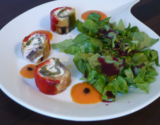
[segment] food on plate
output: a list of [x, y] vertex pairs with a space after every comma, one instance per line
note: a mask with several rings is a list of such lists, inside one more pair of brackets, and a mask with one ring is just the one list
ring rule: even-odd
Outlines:
[[60, 34], [63, 34], [68, 33], [72, 30], [74, 29], [76, 21], [76, 18], [75, 9], [74, 9], [70, 7], [60, 7], [53, 9], [50, 14], [51, 26], [52, 31], [54, 31], [55, 33], [55, 31]]
[[77, 103], [84, 104], [92, 104], [97, 103], [102, 101], [101, 96], [101, 95], [92, 85], [88, 83], [88, 84], [85, 82], [81, 83], [79, 83], [74, 85], [71, 90], [71, 96], [73, 101]]
[[71, 77], [71, 73], [69, 69], [68, 69], [60, 62], [58, 58], [51, 58], [47, 60], [37, 65], [37, 66], [34, 71], [35, 81], [37, 86], [42, 93], [47, 94], [54, 95], [63, 91], [69, 86]]
[[38, 31], [37, 33], [36, 31], [32, 33], [28, 36], [23, 39], [21, 51], [24, 58], [31, 61], [31, 62], [35, 63], [39, 63], [46, 59], [47, 59], [50, 54], [50, 48], [51, 50], [50, 44], [50, 40], [48, 34], [41, 32]]
[[149, 84], [156, 80], [155, 76], [159, 75], [158, 74], [153, 66], [155, 64], [159, 67], [158, 51], [148, 48], [159, 41], [159, 39], [155, 39], [151, 38], [144, 32], [140, 32], [137, 26], [131, 27], [130, 23], [126, 29], [122, 20], [119, 21], [118, 25], [109, 22], [110, 17], [104, 19], [99, 22], [99, 15], [95, 13], [91, 13], [92, 15], [83, 22], [77, 19], [76, 25], [77, 29], [81, 32], [75, 39], [69, 39], [65, 40], [60, 43], [50, 45], [55, 49], [60, 48], [60, 51], [73, 55], [74, 55], [73, 61], [78, 69], [83, 75], [82, 80], [86, 80], [86, 82], [92, 84], [95, 89], [97, 89], [102, 96], [102, 101], [115, 101], [117, 93], [127, 94], [129, 91], [129, 87], [139, 88], [139, 89], [143, 90], [147, 93], [149, 93]]
[[27, 64], [27, 65], [23, 67], [20, 71], [20, 73], [24, 78], [33, 79], [34, 77], [34, 70], [36, 66], [35, 64]]
[[[99, 17], [99, 20], [102, 20], [104, 19], [107, 18], [107, 15], [104, 13], [100, 11], [97, 11], [97, 10], [90, 10], [83, 13], [81, 16], [82, 19], [86, 20], [87, 18], [91, 18], [87, 16], [91, 16], [92, 17], [95, 12], [97, 17], [98, 16]], [[97, 15], [98, 14], [98, 15]]]
[[53, 37], [53, 35], [50, 31], [46, 30], [38, 30], [33, 32], [30, 34], [40, 33], [47, 34], [49, 37], [50, 42], [51, 41]]

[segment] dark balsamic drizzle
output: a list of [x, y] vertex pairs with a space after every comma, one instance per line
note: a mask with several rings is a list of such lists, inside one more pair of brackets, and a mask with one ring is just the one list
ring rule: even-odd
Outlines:
[[41, 57], [41, 61], [43, 61], [43, 57]]
[[90, 92], [90, 89], [89, 88], [85, 88], [84, 90], [84, 94], [85, 92], [86, 94]]
[[27, 70], [32, 71], [33, 69], [31, 67], [27, 67]]

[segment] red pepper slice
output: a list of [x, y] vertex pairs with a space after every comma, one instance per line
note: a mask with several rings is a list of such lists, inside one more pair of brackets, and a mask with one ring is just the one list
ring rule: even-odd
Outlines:
[[41, 63], [36, 67], [34, 71], [35, 81], [37, 86], [42, 93], [47, 94], [53, 95], [57, 94], [57, 90], [56, 85], [60, 83], [60, 81], [59, 80], [55, 80], [45, 77], [41, 76], [38, 72], [38, 69], [47, 64], [50, 64], [51, 63], [50, 60], [47, 60]]
[[[59, 7], [54, 9], [50, 12], [50, 18], [51, 26], [51, 30], [55, 32], [56, 30], [57, 25], [58, 21], [57, 17], [58, 18], [57, 16], [53, 14], [56, 10], [64, 8], [63, 7]], [[65, 8], [66, 9], [72, 10], [72, 8], [70, 7], [65, 7]], [[74, 21], [74, 23], [75, 23], [75, 22]], [[61, 33], [60, 32], [60, 34], [61, 34]]]
[[58, 21], [57, 19], [53, 14], [53, 12], [59, 9], [63, 8], [64, 7], [60, 7], [53, 9], [50, 14], [51, 28], [55, 33], [56, 29], [56, 25]]

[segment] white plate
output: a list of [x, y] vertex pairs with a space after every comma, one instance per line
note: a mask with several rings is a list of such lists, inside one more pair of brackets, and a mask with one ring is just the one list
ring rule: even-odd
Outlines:
[[[160, 38], [157, 34], [143, 24], [132, 16], [130, 9], [138, 0], [100, 0], [81, 0], [77, 1], [63, 0], [60, 1], [55, 1], [44, 4], [34, 8], [22, 14], [14, 19], [9, 23], [5, 26], [4, 26], [0, 32], [0, 38], [1, 42], [0, 51], [0, 65], [0, 86], [3, 92], [5, 92], [9, 97], [23, 106], [38, 113], [48, 116], [63, 119], [79, 121], [89, 121], [109, 119], [118, 117], [126, 115], [134, 112], [144, 107], [152, 102], [159, 97], [160, 93], [159, 89], [160, 87], [159, 80], [160, 82], [160, 77], [156, 77], [156, 81], [149, 85], [149, 95], [138, 89], [130, 89], [129, 94], [123, 95], [118, 95], [115, 102], [111, 103], [106, 107], [106, 103], [100, 103], [87, 105], [77, 104], [72, 101], [70, 94], [71, 87], [76, 83], [81, 82], [79, 79], [81, 77], [81, 73], [77, 70], [72, 60], [73, 56], [62, 53], [56, 50], [51, 51], [51, 56], [60, 58], [60, 61], [64, 63], [66, 66], [70, 64], [74, 67], [70, 68], [72, 75], [72, 82], [70, 86], [63, 92], [54, 96], [50, 96], [40, 93], [35, 84], [34, 80], [25, 79], [20, 76], [19, 72], [22, 67], [30, 62], [23, 59], [20, 51], [21, 47], [21, 42], [25, 36], [36, 30], [50, 30], [50, 19], [49, 15], [51, 10], [57, 7], [66, 6], [70, 6], [76, 9], [77, 18], [81, 18], [82, 13], [88, 10], [99, 10], [105, 13], [109, 16], [112, 16], [111, 21], [116, 21], [117, 22], [122, 18], [126, 26], [127, 26], [130, 22], [132, 26], [138, 26], [141, 31], [145, 31], [151, 37], [156, 38]], [[53, 32], [53, 39], [50, 43], [55, 43], [60, 42], [68, 38], [74, 38], [79, 32], [75, 29], [67, 35], [59, 35]], [[158, 43], [151, 47], [155, 49], [159, 52], [158, 47], [160, 43]], [[157, 72], [160, 73], [160, 68], [156, 68]]]

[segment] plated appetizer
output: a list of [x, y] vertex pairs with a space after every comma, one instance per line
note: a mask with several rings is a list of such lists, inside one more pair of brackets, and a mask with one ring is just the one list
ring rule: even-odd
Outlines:
[[24, 58], [31, 61], [31, 62], [35, 63], [39, 63], [46, 59], [47, 59], [50, 54], [50, 48], [51, 50], [50, 44], [50, 40], [48, 34], [44, 33], [42, 32], [44, 31], [37, 31], [32, 33], [28, 36], [23, 39], [21, 51]]
[[[131, 27], [130, 23], [126, 29], [121, 19], [118, 24], [109, 22], [110, 17], [106, 18], [107, 16], [103, 13], [99, 11], [88, 11], [81, 16], [85, 21], [84, 23], [79, 20], [75, 21], [75, 9], [68, 7], [59, 7], [51, 11], [50, 15], [51, 19], [51, 29], [56, 32], [60, 34], [69, 33], [74, 27], [76, 23], [77, 30], [81, 32], [75, 39], [68, 39], [56, 44], [51, 45], [53, 49], [61, 48], [59, 51], [74, 55], [73, 61], [80, 72], [84, 74], [82, 78], [85, 82], [74, 85], [71, 91], [71, 96], [73, 101], [77, 103], [84, 104], [90, 104], [97, 103], [103, 101], [115, 101], [117, 93], [127, 94], [129, 90], [129, 87], [133, 87], [141, 89], [148, 93], [149, 93], [149, 83], [154, 82], [156, 79], [155, 78], [158, 74], [153, 66], [155, 64], [159, 67], [158, 60], [158, 54], [156, 50], [152, 50], [148, 48], [154, 44], [159, 40], [157, 39], [153, 39], [143, 32], [140, 32], [137, 26]], [[54, 95], [63, 91], [69, 86], [71, 77], [71, 72], [56, 58], [51, 58], [45, 61], [42, 60], [46, 59], [50, 53], [50, 44], [49, 37], [52, 38], [52, 35], [48, 35], [39, 31], [40, 32], [33, 32], [23, 40], [22, 47], [22, 53], [24, 57], [35, 63], [39, 63], [34, 70], [34, 74], [35, 80], [37, 86], [41, 92], [47, 94]], [[26, 66], [25, 69], [29, 70], [31, 69]], [[39, 62], [43, 61], [42, 63]]]
[[74, 29], [76, 21], [76, 18], [75, 9], [74, 9], [70, 7], [60, 7], [53, 9], [50, 14], [51, 26], [52, 31], [54, 31], [55, 33], [55, 31], [60, 34], [64, 34], [68, 33], [72, 30]]
[[43, 62], [38, 65], [37, 66], [34, 71], [35, 81], [37, 86], [42, 93], [47, 94], [54, 95], [63, 91], [69, 86], [71, 80], [71, 74], [70, 70], [65, 67], [59, 60], [58, 58], [51, 58]]

